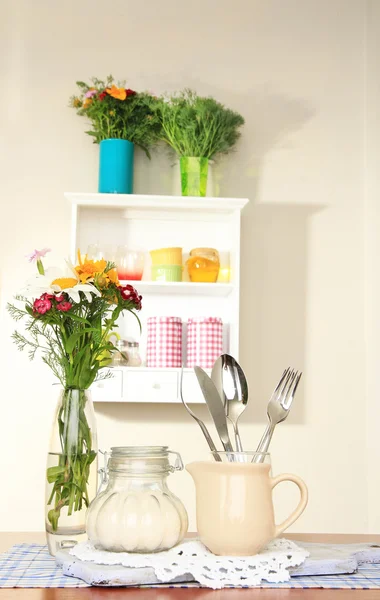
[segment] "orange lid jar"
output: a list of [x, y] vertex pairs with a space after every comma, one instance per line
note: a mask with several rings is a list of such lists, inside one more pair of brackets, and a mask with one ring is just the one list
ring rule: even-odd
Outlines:
[[218, 277], [220, 265], [219, 254], [217, 250], [213, 248], [196, 248], [191, 250], [189, 259], [187, 261], [187, 266], [190, 280], [193, 282], [202, 282], [215, 283]]

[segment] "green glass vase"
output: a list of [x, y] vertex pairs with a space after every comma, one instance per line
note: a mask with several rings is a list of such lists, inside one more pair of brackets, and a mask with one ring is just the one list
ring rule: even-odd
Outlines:
[[208, 165], [209, 159], [204, 157], [181, 157], [180, 160], [181, 182], [182, 194], [184, 196], [198, 196], [205, 197], [206, 195], [208, 171]]

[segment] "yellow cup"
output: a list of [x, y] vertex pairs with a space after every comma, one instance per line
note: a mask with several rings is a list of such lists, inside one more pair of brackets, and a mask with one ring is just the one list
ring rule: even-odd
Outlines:
[[150, 251], [153, 266], [154, 265], [182, 265], [182, 248], [178, 247], [171, 247], [167, 248], [163, 248]]

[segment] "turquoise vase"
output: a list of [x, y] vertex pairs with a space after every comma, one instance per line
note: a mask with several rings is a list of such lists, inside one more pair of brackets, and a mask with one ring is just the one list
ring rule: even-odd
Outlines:
[[128, 194], [133, 193], [133, 176], [134, 154], [134, 144], [127, 140], [117, 139], [107, 139], [100, 142], [99, 179], [98, 191], [101, 193], [111, 193]]

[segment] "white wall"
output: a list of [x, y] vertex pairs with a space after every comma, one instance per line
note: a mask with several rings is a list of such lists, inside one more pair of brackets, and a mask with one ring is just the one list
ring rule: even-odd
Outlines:
[[367, 148], [366, 159], [366, 249], [366, 285], [367, 367], [367, 392], [368, 396], [367, 411], [367, 443], [369, 506], [369, 528], [373, 531], [379, 531], [380, 527], [379, 495], [380, 485], [380, 448], [379, 439], [380, 405], [379, 401], [380, 393], [379, 365], [380, 361], [380, 321], [379, 317], [380, 295], [380, 270], [379, 266], [380, 246], [380, 204], [379, 200], [380, 182], [379, 172], [380, 156], [380, 118], [379, 114], [380, 96], [379, 62], [380, 50], [380, 4], [374, 0], [368, 0], [367, 61], [366, 86], [367, 96], [367, 116], [366, 139]]
[[[1, 291], [1, 319], [0, 530], [35, 530], [43, 528], [44, 463], [55, 396], [51, 391], [49, 375], [39, 363], [31, 364], [12, 347], [9, 337], [14, 325], [5, 315], [4, 304], [30, 270], [22, 257], [34, 247], [53, 246], [52, 261], [57, 262], [68, 252], [69, 211], [62, 192], [97, 190], [97, 149], [84, 134], [85, 125], [67, 106], [68, 97], [75, 91], [74, 80], [113, 73], [116, 78], [128, 77], [128, 86], [161, 92], [189, 86], [204, 94], [210, 94], [244, 114], [246, 121], [243, 138], [235, 152], [219, 165], [220, 194], [252, 198], [243, 220], [242, 309], [242, 363], [250, 379], [251, 403], [240, 425], [246, 448], [255, 448], [264, 427], [266, 401], [283, 367], [292, 363], [306, 374], [290, 419], [276, 432], [272, 447], [274, 472], [292, 471], [304, 477], [310, 488], [310, 504], [294, 531], [364, 532], [380, 525], [374, 517], [376, 487], [370, 483], [377, 461], [367, 470], [367, 458], [373, 447], [367, 444], [366, 426], [371, 434], [371, 415], [366, 407], [365, 246], [365, 186], [366, 64], [365, 43], [367, 2], [363, 0], [194, 0], [191, 5], [171, 0], [136, 2], [129, 0], [51, 2], [47, 0], [2, 2], [3, 110], [1, 168], [2, 172]], [[97, 409], [100, 446], [164, 443], [181, 452], [186, 462], [206, 456], [206, 446], [197, 428], [180, 406], [103, 405]], [[155, 156], [151, 163], [138, 155], [136, 192], [167, 193], [172, 189], [173, 171], [166, 156]], [[186, 473], [171, 478], [171, 485], [186, 502], [194, 529], [194, 499], [191, 479]], [[279, 519], [289, 512], [297, 494], [285, 488], [276, 492]]]

